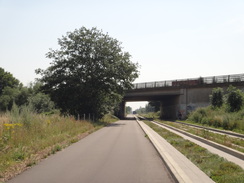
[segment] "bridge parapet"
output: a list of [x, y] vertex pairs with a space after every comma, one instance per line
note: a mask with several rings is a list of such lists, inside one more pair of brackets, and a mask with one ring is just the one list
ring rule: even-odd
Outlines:
[[244, 74], [235, 74], [233, 75], [225, 75], [219, 76], [203, 77], [195, 78], [183, 79], [175, 80], [157, 81], [153, 82], [137, 83], [133, 84], [133, 88], [131, 89], [138, 89], [153, 88], [172, 87], [178, 87], [197, 86], [201, 85], [220, 84], [225, 84], [238, 83], [243, 82], [244, 84]]

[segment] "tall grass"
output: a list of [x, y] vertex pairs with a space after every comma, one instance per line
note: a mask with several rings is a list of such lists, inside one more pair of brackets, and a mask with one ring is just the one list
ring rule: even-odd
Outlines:
[[43, 154], [44, 157], [61, 149], [63, 145], [65, 146], [78, 140], [77, 138], [79, 134], [89, 133], [105, 125], [106, 125], [106, 119], [102, 122], [98, 123], [83, 121], [78, 121], [74, 118], [70, 116], [64, 117], [58, 114], [48, 115], [37, 114], [27, 107], [20, 108], [15, 105], [12, 110], [4, 114], [0, 114], [0, 181], [6, 179], [6, 174], [9, 174], [10, 169], [21, 162], [26, 161], [26, 166], [32, 165], [36, 163], [28, 160], [34, 161], [36, 160], [31, 160], [34, 155], [46, 149], [50, 149]]
[[224, 107], [215, 109], [210, 106], [209, 107], [203, 108], [199, 108], [191, 113], [188, 118], [187, 120], [190, 121], [201, 124], [210, 126], [222, 128], [222, 129], [235, 131], [240, 133], [244, 133], [244, 109], [239, 111], [240, 112], [227, 112], [226, 108]]

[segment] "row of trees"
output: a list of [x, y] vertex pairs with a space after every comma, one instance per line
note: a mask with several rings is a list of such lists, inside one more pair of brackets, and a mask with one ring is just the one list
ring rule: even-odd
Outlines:
[[49, 96], [45, 94], [40, 91], [41, 83], [32, 83], [27, 87], [23, 86], [23, 84], [18, 81], [12, 74], [6, 71], [2, 68], [0, 68], [0, 111], [4, 111], [11, 110], [12, 106], [15, 104], [18, 106], [22, 106], [27, 105], [37, 112], [40, 113], [47, 112], [51, 112], [54, 108], [54, 104], [51, 100]]
[[244, 104], [244, 94], [241, 90], [236, 88], [237, 87], [229, 86], [226, 94], [224, 94], [224, 90], [221, 88], [215, 88], [212, 90], [212, 94], [210, 95], [210, 99], [211, 105], [215, 108], [219, 108], [223, 106], [224, 105], [226, 105], [226, 110], [227, 108], [228, 112], [236, 112], [240, 111]]
[[[96, 28], [88, 29], [83, 27], [72, 32], [68, 32], [66, 36], [58, 39], [59, 49], [55, 50], [50, 49], [46, 56], [52, 60], [50, 67], [46, 69], [37, 69], [36, 73], [42, 76], [37, 83], [28, 87], [24, 87], [17, 79], [13, 78], [11, 74], [3, 71], [2, 78], [0, 75], [0, 110], [9, 110], [12, 106], [14, 102], [18, 105], [36, 105], [37, 101], [42, 99], [42, 105], [46, 102], [51, 109], [55, 105], [62, 113], [74, 115], [93, 114], [96, 118], [100, 118], [110, 111], [118, 111], [118, 107], [123, 97], [125, 90], [131, 89], [132, 83], [138, 76], [138, 64], [130, 61], [131, 57], [129, 53], [122, 50], [121, 43], [117, 40], [104, 33]], [[38, 108], [35, 106], [36, 110], [42, 109], [42, 107]]]

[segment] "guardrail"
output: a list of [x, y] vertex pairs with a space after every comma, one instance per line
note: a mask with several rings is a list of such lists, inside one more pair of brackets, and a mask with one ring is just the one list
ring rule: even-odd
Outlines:
[[203, 77], [195, 78], [183, 79], [175, 80], [157, 81], [153, 82], [137, 83], [133, 84], [133, 88], [132, 89], [154, 88], [165, 87], [180, 87], [193, 86], [207, 84], [226, 83], [233, 83], [240, 82], [244, 82], [244, 74], [235, 74], [233, 75], [225, 75], [219, 76]]

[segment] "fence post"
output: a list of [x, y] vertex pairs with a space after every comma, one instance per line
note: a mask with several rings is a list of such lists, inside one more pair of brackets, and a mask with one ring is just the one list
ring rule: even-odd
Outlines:
[[85, 113], [84, 115], [84, 122], [85, 120]]

